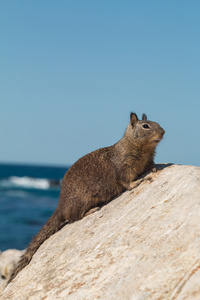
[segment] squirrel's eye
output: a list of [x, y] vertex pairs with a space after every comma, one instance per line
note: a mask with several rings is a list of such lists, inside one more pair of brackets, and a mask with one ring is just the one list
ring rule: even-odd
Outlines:
[[146, 129], [149, 129], [150, 128], [148, 124], [143, 124], [142, 127]]

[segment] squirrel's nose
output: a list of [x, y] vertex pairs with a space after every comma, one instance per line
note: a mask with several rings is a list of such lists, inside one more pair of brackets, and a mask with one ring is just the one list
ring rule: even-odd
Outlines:
[[163, 128], [161, 131], [162, 137], [165, 133], [165, 130]]

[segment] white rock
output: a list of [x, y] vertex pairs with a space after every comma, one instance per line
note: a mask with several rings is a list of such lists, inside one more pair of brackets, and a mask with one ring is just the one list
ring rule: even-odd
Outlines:
[[163, 170], [147, 176], [148, 180], [140, 185], [132, 191], [128, 191], [106, 205], [100, 210], [75, 223], [66, 226], [60, 231], [45, 242], [36, 253], [28, 266], [20, 272], [13, 282], [9, 284], [2, 294], [2, 299], [30, 300], [53, 299], [129, 299], [133, 300], [152, 299], [200, 299], [200, 171], [200, 167], [174, 165], [167, 167], [163, 165]]
[[15, 268], [17, 263], [24, 251], [20, 251], [15, 249], [10, 249], [3, 252], [0, 252], [0, 293], [5, 287], [8, 279], [9, 279], [13, 269]]

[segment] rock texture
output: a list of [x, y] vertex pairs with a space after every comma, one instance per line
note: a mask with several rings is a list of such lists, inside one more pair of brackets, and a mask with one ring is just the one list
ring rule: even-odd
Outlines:
[[161, 171], [147, 175], [147, 180], [131, 191], [126, 192], [96, 212], [75, 223], [66, 226], [59, 232], [46, 241], [35, 254], [31, 262], [25, 269], [21, 271], [15, 279], [4, 291], [1, 299], [32, 300], [53, 299], [129, 299], [133, 300], [152, 299], [178, 299], [200, 299], [200, 168], [191, 166], [161, 165]]
[[6, 285], [7, 280], [8, 280], [12, 272], [13, 268], [15, 268], [17, 263], [24, 251], [20, 251], [15, 249], [10, 249], [3, 252], [0, 251], [0, 292], [2, 292]]

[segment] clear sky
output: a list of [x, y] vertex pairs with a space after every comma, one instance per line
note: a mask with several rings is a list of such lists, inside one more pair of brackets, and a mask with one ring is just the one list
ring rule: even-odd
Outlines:
[[130, 111], [136, 112], [140, 118], [143, 112], [153, 121], [159, 122], [166, 132], [165, 138], [157, 148], [156, 162], [200, 165], [200, 117], [200, 1], [171, 0], [167, 1], [143, 0], [53, 0], [0, 0], [0, 7], [0, 129], [1, 135], [0, 162], [33, 163], [63, 165], [71, 164], [85, 154], [101, 147], [112, 145], [121, 138], [129, 121]]

